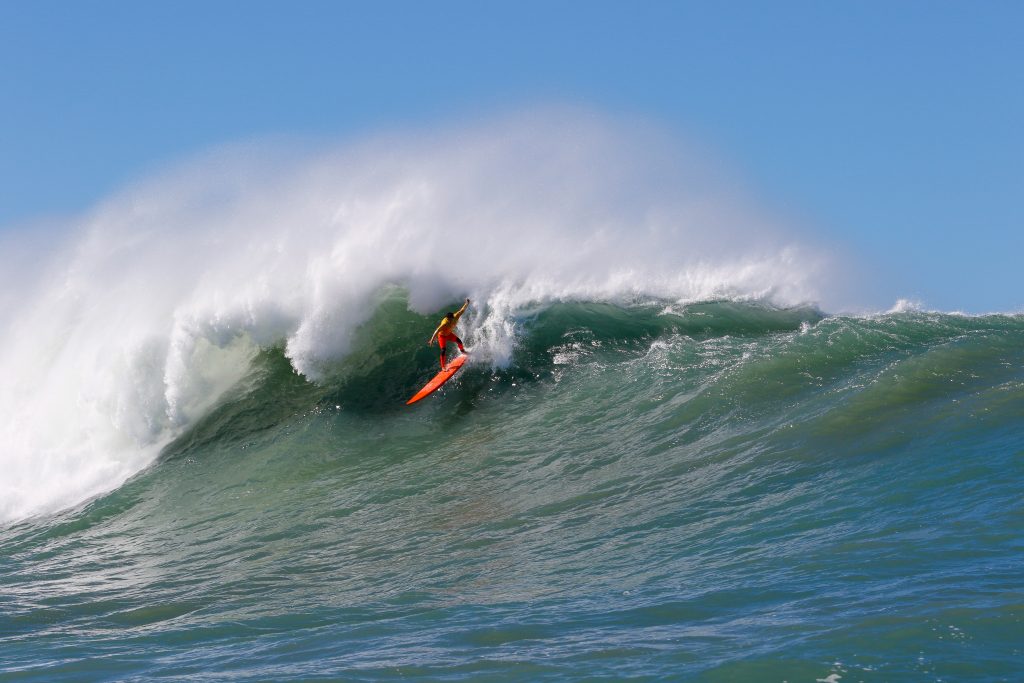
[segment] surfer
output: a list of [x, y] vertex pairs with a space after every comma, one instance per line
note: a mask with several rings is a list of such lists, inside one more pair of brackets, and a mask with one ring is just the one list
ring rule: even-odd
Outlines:
[[470, 299], [467, 298], [461, 308], [456, 312], [448, 312], [434, 332], [428, 343], [429, 345], [433, 344], [435, 338], [437, 338], [440, 349], [440, 361], [441, 369], [444, 370], [446, 366], [446, 344], [450, 341], [454, 341], [462, 354], [467, 353], [460, 338], [453, 332], [460, 318], [470, 303]]

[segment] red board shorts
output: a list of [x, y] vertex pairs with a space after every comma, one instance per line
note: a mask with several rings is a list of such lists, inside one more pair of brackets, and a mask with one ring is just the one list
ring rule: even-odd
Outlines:
[[462, 346], [462, 342], [455, 334], [451, 333], [439, 333], [438, 338], [439, 347], [443, 351], [445, 347], [448, 342], [454, 342], [460, 347]]

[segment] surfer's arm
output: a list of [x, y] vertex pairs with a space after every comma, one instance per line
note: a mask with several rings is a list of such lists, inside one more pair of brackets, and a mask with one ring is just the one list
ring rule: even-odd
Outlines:
[[454, 320], [457, 321], [466, 310], [470, 302], [471, 301], [467, 298], [465, 302], [461, 308], [454, 314]]
[[428, 346], [433, 344], [435, 339], [439, 333], [443, 325], [439, 325], [435, 330], [430, 339], [428, 342]]

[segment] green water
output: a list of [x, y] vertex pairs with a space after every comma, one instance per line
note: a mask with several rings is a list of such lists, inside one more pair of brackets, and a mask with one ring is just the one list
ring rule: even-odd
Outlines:
[[386, 300], [360, 336], [365, 341], [319, 385], [295, 375], [280, 348], [261, 351], [249, 377], [147, 469], [113, 492], [63, 513], [21, 521], [0, 530], [0, 680], [376, 680], [420, 677], [441, 680], [609, 679], [739, 681], [1021, 680], [1024, 676], [1024, 318], [903, 313], [867, 318], [826, 317], [812, 310], [717, 302], [667, 310], [661, 305], [560, 304], [522, 318], [518, 345], [506, 368], [473, 361], [438, 394], [410, 409], [403, 402], [435, 370], [437, 352], [422, 343], [428, 319], [409, 313], [400, 297]]

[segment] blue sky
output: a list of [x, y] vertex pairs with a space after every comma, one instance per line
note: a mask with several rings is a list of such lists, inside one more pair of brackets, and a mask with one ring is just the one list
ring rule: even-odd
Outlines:
[[21, 224], [42, 216], [79, 212], [125, 184], [170, 162], [224, 143], [275, 135], [350, 137], [395, 126], [422, 125], [550, 102], [580, 104], [613, 114], [639, 115], [700, 141], [738, 171], [766, 204], [795, 216], [867, 268], [864, 304], [889, 305], [899, 297], [920, 299], [930, 307], [971, 311], [1024, 310], [1024, 40], [1024, 2], [945, 2], [930, 0], [890, 2], [275, 2], [7, 2], [0, 5], [0, 227]]

